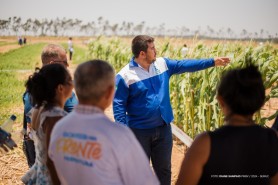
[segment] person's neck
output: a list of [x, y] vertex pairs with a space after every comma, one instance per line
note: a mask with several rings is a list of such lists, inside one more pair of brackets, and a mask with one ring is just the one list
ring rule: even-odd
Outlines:
[[144, 69], [149, 72], [149, 68], [151, 64], [150, 64], [144, 60], [139, 58], [136, 58], [134, 59], [136, 63], [137, 63]]
[[60, 108], [63, 108], [65, 103], [66, 102], [59, 101], [61, 102], [57, 102], [53, 105], [58, 107]]
[[252, 115], [243, 116], [243, 115], [236, 114], [232, 114], [225, 117], [225, 123], [226, 125], [235, 126], [250, 126], [255, 124], [255, 123], [252, 118]]
[[84, 101], [80, 101], [80, 105], [91, 106], [98, 107], [100, 109], [104, 112], [106, 108], [105, 104], [104, 106], [103, 103], [98, 103], [100, 102], [95, 103], [97, 102]]

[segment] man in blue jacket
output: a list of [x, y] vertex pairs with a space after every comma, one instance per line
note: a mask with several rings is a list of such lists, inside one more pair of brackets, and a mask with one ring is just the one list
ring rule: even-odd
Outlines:
[[[66, 50], [61, 46], [56, 44], [50, 44], [46, 46], [45, 46], [41, 54], [41, 58], [42, 64], [43, 66], [54, 63], [59, 63], [67, 67], [69, 66], [67, 60]], [[32, 108], [30, 97], [30, 96], [27, 89], [25, 93], [23, 95], [24, 111], [23, 120], [23, 128], [26, 132], [27, 128], [27, 124], [32, 122], [29, 116], [27, 116], [28, 113]], [[27, 158], [28, 166], [30, 167], [34, 164], [35, 160], [35, 151], [34, 147], [33, 142], [26, 142], [25, 150], [25, 154]], [[72, 111], [74, 106], [77, 105], [78, 101], [74, 92], [72, 92], [72, 96], [67, 100], [65, 104], [64, 109], [67, 113]], [[27, 137], [27, 135], [24, 136]]]
[[186, 72], [193, 72], [215, 66], [225, 66], [231, 61], [225, 57], [205, 59], [193, 59], [175, 60], [167, 58], [156, 58], [156, 49], [154, 43], [154, 38], [146, 35], [138, 35], [132, 41], [132, 52], [134, 56], [130, 61], [116, 76], [116, 90], [113, 105], [114, 117], [116, 121], [126, 125], [131, 128], [142, 146], [148, 158], [152, 160], [152, 165], [160, 181], [161, 185], [170, 185], [171, 181], [171, 172], [172, 136], [171, 128], [170, 124], [173, 120], [173, 112], [170, 104], [169, 89], [169, 79], [174, 74], [180, 74]]

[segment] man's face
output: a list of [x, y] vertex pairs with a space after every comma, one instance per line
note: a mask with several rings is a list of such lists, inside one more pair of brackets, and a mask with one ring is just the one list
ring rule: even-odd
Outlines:
[[154, 43], [152, 42], [153, 43], [148, 43], [148, 48], [146, 54], [146, 58], [147, 62], [152, 63], [156, 60], [156, 49]]

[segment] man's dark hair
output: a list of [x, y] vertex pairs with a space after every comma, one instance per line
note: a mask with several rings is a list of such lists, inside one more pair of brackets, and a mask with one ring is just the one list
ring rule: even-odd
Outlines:
[[135, 58], [137, 58], [139, 55], [141, 51], [147, 52], [148, 47], [148, 43], [150, 43], [154, 42], [154, 38], [150, 36], [144, 35], [139, 35], [135, 37], [132, 41], [132, 52]]
[[234, 69], [229, 71], [223, 75], [218, 88], [218, 95], [222, 97], [224, 101], [230, 109], [232, 113], [243, 115], [252, 115], [261, 108], [264, 103], [265, 99], [265, 90], [260, 72], [259, 72], [257, 67], [250, 63], [247, 67], [240, 69]]

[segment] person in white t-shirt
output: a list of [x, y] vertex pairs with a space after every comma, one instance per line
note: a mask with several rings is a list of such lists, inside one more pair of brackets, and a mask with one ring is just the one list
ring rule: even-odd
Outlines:
[[183, 58], [187, 55], [188, 51], [188, 48], [186, 44], [184, 44], [181, 50], [181, 54]]
[[73, 50], [74, 52], [73, 46], [72, 37], [69, 37], [68, 43], [69, 57], [70, 62], [72, 60]]
[[115, 124], [104, 114], [104, 110], [111, 104], [114, 94], [115, 78], [115, 74], [111, 65], [104, 61], [100, 60], [93, 60], [80, 64], [77, 68], [74, 75], [74, 84], [79, 103], [72, 112], [58, 122], [55, 126], [52, 132], [49, 150], [49, 156], [53, 161], [59, 177], [61, 184], [66, 185], [70, 184], [111, 185], [156, 185], [160, 183], [151, 168], [147, 157], [138, 141], [129, 128], [120, 124]]

